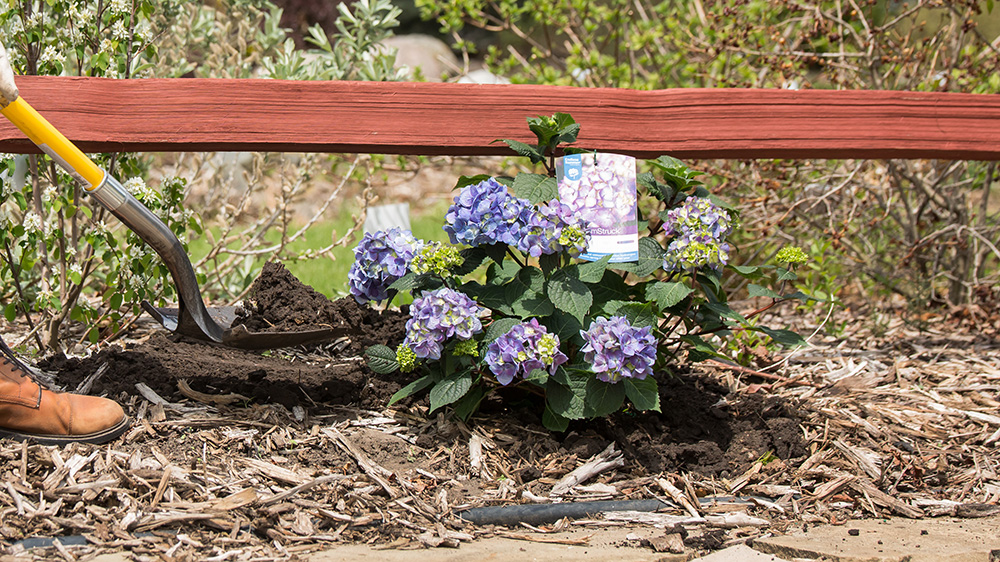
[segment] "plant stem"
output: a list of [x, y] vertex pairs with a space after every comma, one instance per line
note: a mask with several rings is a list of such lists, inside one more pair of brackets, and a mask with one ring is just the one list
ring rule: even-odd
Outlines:
[[19, 301], [18, 304], [33, 334], [40, 353], [43, 351], [44, 346], [34, 324], [25, 304], [26, 301], [23, 292], [20, 281], [21, 268], [19, 264], [15, 266], [9, 244], [5, 239], [4, 244], [8, 266], [10, 267], [12, 276], [18, 296]]

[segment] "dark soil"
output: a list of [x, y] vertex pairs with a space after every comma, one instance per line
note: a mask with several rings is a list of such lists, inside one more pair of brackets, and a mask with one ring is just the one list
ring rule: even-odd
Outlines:
[[[339, 405], [381, 410], [391, 395], [410, 381], [410, 374], [376, 375], [365, 366], [363, 355], [365, 347], [378, 343], [395, 347], [403, 338], [406, 314], [398, 311], [377, 312], [348, 298], [333, 301], [300, 282], [281, 265], [268, 264], [252, 287], [245, 322], [250, 331], [293, 331], [331, 325], [350, 327], [350, 338], [309, 348], [257, 352], [224, 347], [159, 333], [125, 348], [109, 348], [85, 359], [52, 357], [38, 365], [54, 374], [58, 383], [71, 390], [105, 363], [108, 369], [90, 390], [126, 402], [137, 393], [135, 383], [144, 383], [169, 402], [184, 401], [176, 382], [184, 378], [194, 390], [211, 394], [238, 393], [257, 403], [278, 403], [290, 409], [299, 406], [314, 415]], [[586, 458], [603, 450], [612, 440], [623, 450], [630, 469], [639, 473], [692, 472], [715, 476], [736, 475], [768, 452], [785, 461], [806, 453], [794, 406], [755, 395], [731, 395], [708, 375], [689, 374], [681, 376], [661, 376], [661, 413], [618, 413], [605, 420], [575, 422], [564, 435], [546, 431], [540, 421], [541, 408], [533, 396], [517, 396], [516, 390], [483, 404], [482, 417], [516, 439], [507, 447], [510, 457], [537, 460], [539, 455], [562, 452]], [[517, 477], [526, 482], [541, 475], [529, 463]]]

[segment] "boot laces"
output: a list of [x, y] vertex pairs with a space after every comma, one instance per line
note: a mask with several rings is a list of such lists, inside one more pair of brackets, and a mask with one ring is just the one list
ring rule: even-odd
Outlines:
[[38, 386], [39, 392], [39, 403], [41, 400], [41, 393], [43, 389], [42, 385], [32, 376], [34, 374], [33, 370], [20, 360], [11, 348], [0, 337], [0, 352], [3, 356], [0, 359], [4, 363], [12, 365], [15, 370], [19, 371], [30, 380]]

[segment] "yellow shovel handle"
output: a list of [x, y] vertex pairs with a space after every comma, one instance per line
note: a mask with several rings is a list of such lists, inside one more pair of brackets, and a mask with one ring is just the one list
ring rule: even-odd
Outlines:
[[100, 188], [107, 174], [98, 166], [27, 103], [20, 96], [14, 80], [14, 74], [5, 48], [0, 43], [0, 112], [35, 144], [74, 177], [88, 192]]
[[85, 190], [90, 191], [101, 185], [105, 177], [105, 172], [53, 126], [22, 98], [18, 97], [0, 111], [8, 120], [24, 133], [35, 144], [58, 163], [83, 186]]

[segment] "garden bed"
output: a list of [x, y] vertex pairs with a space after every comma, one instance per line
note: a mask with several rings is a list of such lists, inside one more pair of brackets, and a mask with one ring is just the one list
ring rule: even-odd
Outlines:
[[[126, 548], [134, 553], [196, 559], [218, 556], [278, 559], [344, 542], [368, 542], [390, 549], [453, 546], [483, 536], [515, 536], [529, 540], [559, 540], [550, 523], [525, 527], [468, 524], [459, 515], [471, 507], [568, 501], [660, 499], [677, 507], [664, 513], [587, 519], [558, 524], [554, 528], [656, 524], [676, 530], [684, 526], [683, 548], [704, 551], [801, 525], [842, 522], [849, 517], [977, 515], [995, 513], [1000, 487], [994, 451], [1000, 436], [996, 397], [1000, 378], [1000, 346], [980, 334], [996, 329], [997, 311], [978, 308], [973, 313], [929, 315], [930, 328], [919, 334], [895, 319], [883, 337], [873, 337], [859, 321], [842, 340], [821, 342], [788, 358], [778, 369], [761, 371], [711, 363], [659, 375], [662, 413], [619, 412], [602, 421], [574, 422], [565, 433], [553, 433], [542, 427], [537, 398], [505, 388], [505, 401], [489, 401], [468, 424], [428, 411], [420, 396], [384, 409], [389, 396], [409, 381], [405, 375], [375, 375], [364, 366], [363, 349], [374, 342], [395, 345], [402, 337], [403, 313], [370, 311], [349, 299], [330, 301], [299, 283], [281, 267], [271, 267], [258, 280], [253, 293], [261, 330], [344, 322], [357, 329], [352, 337], [313, 347], [256, 353], [174, 338], [157, 329], [138, 331], [121, 347], [108, 348], [88, 358], [49, 358], [41, 365], [57, 384], [72, 390], [89, 383], [91, 393], [110, 395], [124, 404], [137, 423], [123, 438], [105, 446], [75, 445], [61, 448], [3, 442], [0, 453], [7, 467], [0, 499], [5, 513], [0, 534], [14, 552], [32, 544], [19, 542], [32, 536], [84, 542], [72, 552]], [[592, 456], [606, 461], [606, 468], [559, 496], [550, 495], [556, 486]], [[32, 551], [40, 557], [52, 555], [51, 548]]]

